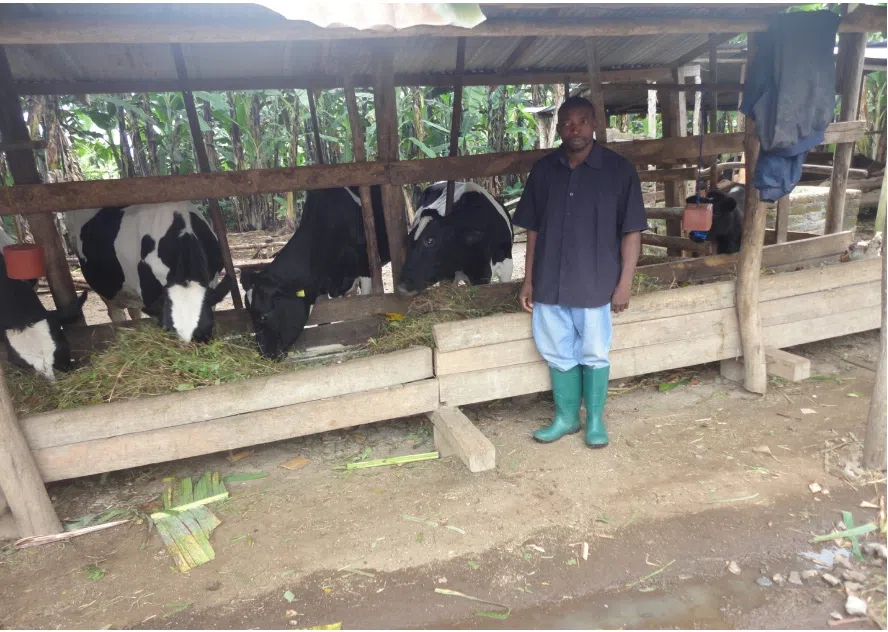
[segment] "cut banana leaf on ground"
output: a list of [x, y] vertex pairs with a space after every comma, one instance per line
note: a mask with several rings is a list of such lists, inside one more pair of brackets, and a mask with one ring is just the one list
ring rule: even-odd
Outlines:
[[151, 515], [160, 536], [180, 572], [185, 572], [197, 566], [207, 563], [215, 558], [215, 552], [209, 541], [212, 531], [222, 523], [205, 505], [229, 498], [218, 472], [204, 474], [195, 485], [190, 478], [170, 480], [162, 498], [164, 509]]

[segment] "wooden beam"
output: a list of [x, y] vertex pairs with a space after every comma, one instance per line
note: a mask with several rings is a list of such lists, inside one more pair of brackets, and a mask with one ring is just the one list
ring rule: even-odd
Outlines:
[[[859, 100], [866, 43], [866, 35], [861, 33], [846, 33], [839, 36], [839, 50], [844, 49], [841, 81], [842, 86], [840, 120], [849, 121], [857, 118]], [[854, 143], [839, 143], [836, 147], [834, 156], [830, 190], [827, 205], [827, 212], [825, 232], [834, 233], [842, 230], [844, 220], [845, 198], [847, 188], [848, 172], [855, 147]]]
[[494, 469], [496, 464], [496, 454], [495, 447], [459, 409], [443, 407], [428, 414], [434, 428], [434, 438], [435, 446], [442, 457], [455, 455], [467, 466], [470, 472], [477, 473]]
[[[111, 93], [168, 92], [181, 90], [183, 85], [176, 79], [155, 79], [121, 78], [117, 79], [86, 81], [16, 81], [14, 85], [20, 94], [34, 95], [101, 94]], [[261, 76], [214, 78], [191, 78], [186, 87], [193, 91], [235, 91], [269, 89], [333, 89], [342, 87], [342, 78], [337, 75], [316, 72], [310, 74], [294, 76]], [[569, 80], [573, 82], [585, 82], [589, 75], [585, 67], [570, 67], [535, 70], [518, 70], [503, 74], [497, 69], [477, 70], [465, 73], [463, 86], [483, 86], [520, 85], [554, 83]], [[660, 66], [652, 66], [644, 68], [610, 69], [602, 71], [602, 80], [612, 82], [626, 82], [664, 79], [668, 77], [670, 69]], [[400, 73], [395, 75], [395, 86], [405, 86], [448, 87], [454, 85], [455, 78], [452, 72], [437, 73]], [[373, 86], [373, 75], [362, 74], [353, 77], [355, 86]]]
[[[394, 50], [391, 43], [386, 43], [375, 49], [373, 58], [374, 64], [375, 86], [374, 91], [378, 160], [391, 162], [399, 160], [399, 134], [396, 96], [393, 81]], [[393, 183], [382, 186], [382, 194], [391, 262], [392, 276], [396, 289], [399, 283], [401, 269], [406, 255], [405, 251], [407, 235], [406, 215], [403, 192], [398, 184]]]
[[777, 243], [783, 243], [787, 241], [788, 227], [788, 222], [790, 211], [790, 195], [788, 194], [777, 200], [775, 230]]
[[[235, 309], [244, 309], [233, 264], [227, 236], [227, 229], [217, 200], [210, 198], [208, 203], [213, 229], [219, 242], [224, 267], [226, 274], [231, 280], [231, 297]], [[207, 154], [192, 93], [184, 89], [182, 94], [190, 129], [196, 159], [199, 171], [203, 173], [210, 173], [211, 171]], [[183, 84], [187, 79], [187, 72], [181, 46], [177, 44], [172, 44], [172, 52], [178, 75]]]
[[[56, 307], [62, 308], [75, 302], [77, 297], [70, 271], [67, 265], [65, 253], [53, 216], [47, 214], [31, 213], [28, 206], [23, 206], [16, 211], [26, 215], [35, 243], [43, 247], [46, 266], [46, 276]], [[18, 94], [12, 89], [12, 75], [5, 49], [0, 45], [0, 134], [5, 142], [19, 145], [31, 142], [28, 128], [25, 123]], [[34, 154], [30, 149], [19, 149], [6, 152], [6, 160], [11, 174], [16, 186], [44, 186], [36, 165]], [[11, 187], [1, 187], [4, 193]], [[82, 315], [77, 321], [84, 323]]]
[[[606, 111], [602, 86], [600, 54], [597, 40], [587, 39], [585, 43], [587, 56], [588, 78], [588, 84], [591, 95], [591, 101], [595, 110], [596, 130], [596, 140], [603, 145], [607, 145], [607, 127], [608, 119]], [[565, 99], [570, 95], [565, 94]]]
[[4, 495], [14, 517], [21, 537], [58, 534], [64, 531], [53, 507], [32, 452], [19, 425], [11, 397], [6, 383], [5, 372], [0, 366], [0, 495]]
[[[403, 161], [382, 159], [378, 162], [317, 165], [269, 169], [146, 177], [123, 180], [108, 180], [13, 186], [0, 188], [0, 215], [12, 215], [27, 211], [34, 214], [133, 204], [150, 204], [203, 198], [216, 199], [260, 193], [276, 193], [344, 186], [399, 185], [449, 179], [457, 180], [528, 172], [533, 164], [553, 149]], [[699, 151], [699, 138], [689, 137], [611, 143], [609, 147], [635, 164], [659, 164], [694, 159]], [[721, 134], [703, 137], [703, 155], [742, 152], [743, 134]], [[832, 124], [827, 131], [828, 140], [834, 127], [850, 124]]]
[[531, 46], [538, 40], [535, 36], [529, 36], [521, 39], [509, 55], [506, 61], [500, 66], [499, 71], [500, 73], [504, 74], [512, 70]]
[[22, 430], [31, 450], [38, 450], [136, 433], [170, 428], [325, 399], [333, 399], [350, 394], [387, 388], [433, 377], [432, 351], [426, 347], [415, 347], [407, 350], [350, 360], [341, 364], [312, 368], [190, 391], [104, 404], [89, 407], [59, 410], [25, 417], [22, 421]]
[[306, 90], [310, 113], [310, 119], [315, 147], [315, 164], [321, 165], [326, 163], [325, 159], [321, 137], [319, 124], [316, 107], [315, 93], [313, 87]]
[[[361, 202], [363, 223], [366, 241], [366, 249], [370, 267], [372, 294], [384, 294], [380, 257], [377, 240], [377, 234], [370, 190], [368, 186], [360, 186], [359, 193]], [[358, 163], [365, 163], [367, 159], [365, 148], [364, 129], [362, 123], [362, 118], [358, 110], [354, 88], [347, 77], [345, 91], [345, 97], [352, 138], [354, 160]]]
[[[662, 247], [667, 248], [667, 252], [670, 250], [685, 251], [706, 254], [713, 254], [712, 249], [714, 245], [710, 242], [695, 242], [689, 239], [680, 237], [658, 235], [644, 232], [641, 232], [641, 240], [643, 245]], [[666, 218], [667, 223], [675, 220], [671, 218]]]
[[[158, 44], [184, 43], [193, 44], [233, 44], [255, 42], [391, 39], [417, 37], [519, 37], [528, 36], [551, 37], [641, 36], [650, 35], [716, 33], [751, 33], [767, 31], [769, 18], [696, 18], [634, 17], [630, 19], [623, 18], [501, 19], [488, 20], [470, 29], [453, 26], [419, 26], [397, 29], [322, 28], [304, 21], [291, 20], [211, 21], [195, 23], [167, 20], [51, 20], [45, 19], [23, 20], [8, 20], [0, 24], [0, 45], [32, 45], [36, 42], [50, 42], [54, 45], [71, 44]], [[840, 32], [877, 32], [886, 30], [885, 14], [873, 13], [868, 20], [844, 20], [839, 28]]]
[[[456, 72], [457, 79], [454, 86], [450, 135], [449, 144], [449, 154], [451, 158], [458, 156], [462, 116], [463, 89], [461, 80], [465, 65], [465, 57], [466, 39], [461, 37], [457, 39], [456, 60]], [[455, 189], [455, 180], [448, 180], [446, 187], [445, 214], [449, 216], [453, 208]]]
[[740, 33], [732, 33], [710, 34], [707, 42], [699, 45], [672, 63], [672, 67], [681, 67], [696, 60], [709, 50], [711, 58], [711, 51], [713, 47], [717, 48], [717, 46], [736, 37]]
[[[767, 377], [759, 302], [759, 282], [766, 223], [766, 206], [759, 201], [759, 193], [754, 184], [755, 165], [760, 151], [760, 143], [755, 133], [756, 122], [748, 117], [745, 130], [746, 201], [736, 286], [737, 298], [737, 308], [746, 373], [744, 385], [748, 391], [763, 394], [767, 391]], [[750, 64], [757, 52], [757, 38], [750, 33], [748, 47]]]
[[153, 431], [132, 433], [99, 440], [76, 443], [32, 451], [45, 481], [61, 480], [179, 459], [304, 436], [386, 420], [427, 413], [438, 408], [438, 391], [436, 379], [428, 379], [398, 386], [355, 393], [266, 410], [187, 424]]
[[[800, 382], [809, 378], [811, 373], [810, 360], [775, 348], [765, 348], [767, 374], [793, 382]], [[720, 375], [732, 381], [743, 382], [745, 375], [745, 369], [742, 357], [737, 359], [732, 358], [721, 360], [720, 365]]]

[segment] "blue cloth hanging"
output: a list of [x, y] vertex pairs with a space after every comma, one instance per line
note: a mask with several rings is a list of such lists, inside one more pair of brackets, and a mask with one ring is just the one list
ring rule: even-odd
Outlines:
[[756, 122], [756, 134], [762, 145], [754, 175], [754, 183], [763, 201], [774, 201], [790, 193], [801, 178], [801, 169], [808, 151], [824, 141], [826, 128], [834, 119], [836, 74], [834, 50], [840, 17], [829, 10], [780, 14], [772, 22], [767, 32], [760, 37], [758, 50], [748, 69], [740, 111]]

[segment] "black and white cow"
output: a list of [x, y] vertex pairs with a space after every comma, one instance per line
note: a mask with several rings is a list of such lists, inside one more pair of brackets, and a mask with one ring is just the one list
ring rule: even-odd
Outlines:
[[[251, 316], [258, 346], [263, 356], [276, 358], [284, 356], [304, 329], [315, 301], [319, 295], [327, 294], [331, 298], [339, 297], [358, 287], [363, 295], [370, 292], [370, 268], [358, 189], [354, 187], [308, 191], [300, 223], [295, 233], [267, 267], [260, 271], [244, 271], [241, 276], [247, 308]], [[386, 233], [380, 186], [370, 187], [379, 256], [383, 265], [390, 261], [388, 237]]]
[[[84, 291], [76, 302], [60, 310], [46, 310], [36, 293], [36, 279], [29, 281], [8, 278], [4, 256], [0, 253], [0, 327], [3, 331], [3, 341], [10, 363], [23, 368], [29, 368], [51, 381], [55, 381], [56, 373], [69, 370], [73, 365], [67, 340], [61, 326], [74, 322], [80, 316], [82, 307], [88, 295]], [[0, 228], [0, 250], [15, 242]]]
[[119, 322], [125, 319], [124, 308], [136, 319], [141, 309], [157, 319], [162, 327], [174, 331], [186, 342], [205, 342], [211, 337], [214, 322], [213, 308], [230, 290], [231, 278], [221, 277], [223, 266], [220, 246], [215, 235], [196, 207], [188, 202], [90, 209], [66, 212], [66, 220], [86, 282], [105, 300], [112, 321]]
[[[741, 184], [733, 184], [722, 191], [716, 190], [707, 192], [705, 198], [701, 196], [701, 200], [704, 204], [708, 202], [712, 204], [712, 226], [706, 234], [705, 238], [693, 231], [690, 235], [691, 239], [698, 242], [707, 241], [714, 241], [716, 245], [716, 252], [721, 255], [728, 255], [740, 251], [740, 244], [743, 234], [743, 214], [746, 208], [746, 188]], [[686, 201], [690, 203], [697, 203], [697, 195], [692, 195]]]
[[413, 223], [408, 234], [407, 254], [398, 283], [398, 292], [408, 296], [418, 293], [440, 281], [465, 281], [473, 285], [486, 284], [494, 280], [504, 282], [511, 281], [512, 267], [513, 227], [510, 216], [488, 191], [473, 182], [456, 182], [454, 186], [454, 201], [451, 213], [446, 216], [446, 182], [438, 182], [425, 189], [420, 199]]

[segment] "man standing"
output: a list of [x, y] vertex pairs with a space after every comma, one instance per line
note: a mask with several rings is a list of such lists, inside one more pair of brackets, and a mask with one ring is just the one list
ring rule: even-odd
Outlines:
[[607, 393], [612, 328], [611, 311], [620, 312], [628, 306], [636, 264], [641, 250], [641, 233], [647, 226], [639, 177], [633, 165], [621, 156], [593, 141], [597, 113], [591, 103], [582, 97], [570, 97], [559, 107], [556, 129], [562, 141], [561, 147], [534, 164], [514, 217], [514, 224], [528, 229], [524, 285], [520, 293], [521, 307], [532, 314], [532, 331], [537, 348], [549, 365], [555, 405], [553, 424], [532, 434], [537, 441], [548, 443], [580, 430], [579, 410], [583, 397], [587, 406], [585, 443], [592, 448], [605, 447], [609, 442], [602, 415]]

